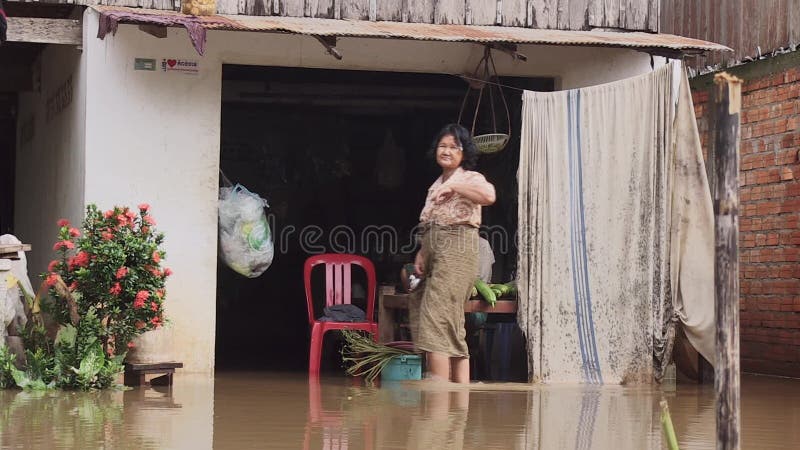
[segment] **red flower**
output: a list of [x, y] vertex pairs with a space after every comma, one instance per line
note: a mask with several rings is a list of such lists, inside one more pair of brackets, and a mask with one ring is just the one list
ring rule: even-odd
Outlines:
[[76, 281], [74, 281], [70, 284], [69, 289], [71, 291], [76, 291], [78, 288], [78, 282]]
[[88, 253], [84, 251], [81, 251], [76, 254], [74, 261], [75, 265], [80, 267], [84, 267], [88, 265], [90, 260], [90, 257]]
[[131, 211], [126, 208], [124, 215], [128, 218], [129, 222], [131, 222], [135, 219], [136, 215], [135, 213]]
[[112, 295], [117, 296], [121, 293], [122, 289], [120, 283], [116, 282], [108, 292]]
[[165, 268], [163, 273], [164, 277], [168, 277], [172, 275], [173, 273], [172, 269], [170, 268]]
[[153, 276], [157, 277], [161, 277], [162, 275], [161, 271], [159, 269], [155, 268], [151, 268], [150, 271]]
[[161, 256], [159, 252], [158, 251], [154, 251], [152, 257], [153, 262], [158, 263], [160, 262], [161, 258]]
[[156, 296], [160, 299], [162, 299], [165, 295], [165, 290], [163, 289], [158, 289], [156, 292]]
[[53, 260], [48, 264], [47, 271], [50, 272], [54, 272], [59, 264], [60, 264], [59, 261]]
[[68, 264], [69, 270], [73, 270], [76, 267], [85, 267], [88, 265], [90, 258], [88, 253], [84, 251], [80, 251], [76, 256], [68, 259]]
[[117, 271], [115, 276], [117, 280], [124, 278], [127, 274], [128, 272], [128, 268], [123, 266], [117, 270]]
[[149, 227], [145, 226], [142, 226], [141, 228], [141, 232], [145, 234], [149, 233]]
[[104, 231], [101, 233], [102, 239], [107, 241], [112, 239], [113, 238], [113, 234], [109, 231]]
[[146, 203], [142, 203], [138, 205], [139, 210], [142, 211], [148, 211], [150, 207], [150, 205]]
[[73, 249], [75, 248], [75, 244], [71, 241], [67, 240], [61, 240], [63, 241], [59, 241], [54, 244], [53, 250], [56, 251], [63, 249]]
[[143, 219], [146, 223], [152, 226], [154, 226], [156, 225], [156, 221], [155, 220], [152, 216], [146, 215]]
[[57, 221], [57, 225], [60, 227], [67, 227], [71, 224], [70, 223], [67, 219], [62, 218]]
[[54, 273], [49, 273], [45, 280], [45, 284], [47, 287], [51, 287], [55, 285], [60, 277], [58, 275]]
[[128, 342], [127, 345], [128, 348], [134, 348], [135, 346], [134, 342]]
[[157, 312], [158, 312], [159, 308], [158, 304], [156, 302], [152, 302], [150, 303], [151, 309], [152, 311]]
[[150, 322], [157, 328], [161, 325], [161, 321], [160, 317], [154, 317]]
[[116, 217], [117, 222], [119, 227], [123, 227], [127, 225], [128, 223], [128, 217], [122, 214], [118, 214]]
[[112, 210], [108, 210], [103, 213], [103, 217], [106, 219], [108, 219], [114, 216], [114, 211]]
[[75, 237], [79, 237], [80, 235], [80, 231], [76, 228], [72, 227], [74, 228], [70, 228], [69, 231], [70, 236]]
[[143, 321], [139, 320], [137, 321], [136, 321], [134, 325], [137, 330], [139, 330], [145, 327], [146, 325]]
[[150, 295], [151, 294], [147, 291], [142, 290], [137, 293], [135, 297], [135, 300], [133, 304], [134, 308], [140, 308], [144, 307], [146, 302], [148, 299]]

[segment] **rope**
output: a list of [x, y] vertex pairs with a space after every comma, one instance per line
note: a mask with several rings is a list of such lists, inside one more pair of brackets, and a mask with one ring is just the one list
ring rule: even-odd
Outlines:
[[525, 91], [525, 89], [519, 88], [512, 86], [494, 82], [483, 80], [465, 75], [461, 74], [450, 74], [452, 75], [466, 80], [477, 81], [501, 87], [518, 91], [523, 92]]

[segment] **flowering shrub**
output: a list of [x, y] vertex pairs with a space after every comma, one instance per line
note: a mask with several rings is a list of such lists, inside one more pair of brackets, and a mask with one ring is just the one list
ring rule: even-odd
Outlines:
[[164, 235], [155, 231], [156, 222], [149, 213], [149, 204], [140, 204], [137, 212], [123, 206], [102, 212], [94, 205], [88, 205], [82, 231], [63, 219], [58, 222], [59, 236], [53, 248], [59, 256], [48, 265], [48, 272], [42, 275], [55, 301], [48, 308], [60, 323], [67, 324], [76, 313], [69, 308], [77, 309], [77, 315], [83, 317], [92, 309], [101, 321], [104, 349], [110, 355], [122, 354], [133, 345], [132, 339], [143, 332], [160, 327], [164, 323], [163, 306], [165, 298], [164, 282], [172, 273], [169, 268], [162, 269], [161, 261], [165, 254], [161, 247]]

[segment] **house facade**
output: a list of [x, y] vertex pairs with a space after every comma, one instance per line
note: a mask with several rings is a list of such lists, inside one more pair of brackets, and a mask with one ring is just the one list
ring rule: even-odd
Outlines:
[[[15, 3], [11, 3], [10, 38], [36, 57], [20, 69], [34, 81], [17, 84], [13, 230], [22, 240], [35, 246], [29, 257], [31, 274], [45, 270], [57, 218], [65, 217], [79, 224], [86, 204], [94, 203], [103, 208], [149, 202], [160, 229], [166, 234], [167, 263], [175, 273], [168, 283], [167, 314], [172, 322], [159, 339], [171, 358], [184, 362], [186, 372], [214, 372], [217, 322], [217, 206], [225, 67], [233, 65], [397, 73], [458, 75], [472, 72], [489, 44], [496, 48], [497, 73], [502, 77], [552, 79], [555, 89], [568, 89], [610, 82], [648, 72], [671, 56], [722, 49], [712, 44], [652, 32], [659, 31], [659, 4], [655, 1], [612, 2], [484, 1], [421, 0], [409, 1], [342, 0], [222, 1], [217, 4], [218, 15], [199, 20], [178, 14], [172, 0], [61, 7], [58, 18], [46, 17], [61, 28], [62, 36], [22, 37], [21, 20], [13, 17]], [[18, 11], [45, 16], [49, 5], [17, 5]], [[201, 29], [206, 41], [199, 47], [196, 33]], [[304, 335], [307, 325], [301, 321], [295, 326]]]

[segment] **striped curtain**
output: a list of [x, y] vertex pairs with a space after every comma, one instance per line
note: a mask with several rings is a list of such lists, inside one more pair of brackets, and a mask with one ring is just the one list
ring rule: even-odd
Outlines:
[[[699, 141], [677, 147], [678, 139], [698, 138], [691, 101], [679, 63], [674, 62], [643, 76], [594, 87], [549, 93], [524, 92], [523, 128], [519, 170], [519, 245], [520, 299], [518, 320], [528, 342], [530, 375], [534, 381], [602, 384], [648, 383], [660, 378], [669, 359], [677, 320], [690, 324], [687, 334], [701, 353], [711, 353], [713, 314], [713, 216]], [[690, 298], [685, 298], [678, 283], [687, 263], [695, 271]], [[686, 316], [685, 300], [692, 304], [692, 317]], [[688, 254], [681, 245], [697, 245]]]

